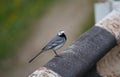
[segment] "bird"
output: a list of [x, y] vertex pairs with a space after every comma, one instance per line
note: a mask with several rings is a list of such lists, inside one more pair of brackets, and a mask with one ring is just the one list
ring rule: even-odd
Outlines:
[[49, 50], [53, 50], [54, 54], [55, 52], [56, 57], [60, 57], [59, 56], [56, 51], [57, 50], [64, 46], [64, 45], [67, 40], [67, 38], [64, 31], [62, 30], [60, 30], [54, 38], [43, 47], [39, 53], [30, 60], [29, 59], [29, 63], [30, 63], [37, 57], [42, 53]]

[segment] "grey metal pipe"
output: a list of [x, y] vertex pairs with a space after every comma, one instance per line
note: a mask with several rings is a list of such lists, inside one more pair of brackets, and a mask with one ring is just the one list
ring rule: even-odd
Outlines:
[[63, 77], [77, 77], [77, 76], [81, 77], [91, 69], [95, 63], [103, 57], [110, 49], [116, 45], [116, 40], [114, 36], [110, 33], [104, 29], [103, 29], [99, 27], [95, 26], [93, 27], [88, 31], [81, 36], [71, 45], [66, 49], [64, 53], [60, 54], [60, 57], [55, 57], [45, 65], [43, 66], [50, 69], [56, 72]]

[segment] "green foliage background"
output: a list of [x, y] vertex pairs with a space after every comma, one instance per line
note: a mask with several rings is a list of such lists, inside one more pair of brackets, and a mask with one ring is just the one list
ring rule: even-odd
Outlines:
[[30, 21], [31, 22], [35, 21], [35, 19], [39, 18], [44, 14], [46, 10], [50, 5], [50, 4], [54, 2], [54, 0], [1, 0], [0, 3], [0, 60], [4, 58], [6, 58], [14, 54], [15, 50], [14, 49], [21, 44], [24, 40], [29, 34], [31, 26], [31, 25]]

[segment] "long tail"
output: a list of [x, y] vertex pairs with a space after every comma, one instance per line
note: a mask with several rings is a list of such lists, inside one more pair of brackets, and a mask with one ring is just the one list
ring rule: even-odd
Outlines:
[[30, 60], [29, 59], [29, 63], [30, 63], [37, 57], [45, 50], [41, 50], [37, 55]]

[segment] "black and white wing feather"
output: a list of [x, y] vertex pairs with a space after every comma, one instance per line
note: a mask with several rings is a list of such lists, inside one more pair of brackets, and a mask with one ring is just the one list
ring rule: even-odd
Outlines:
[[63, 42], [64, 44], [65, 39], [64, 38], [57, 35], [42, 49], [42, 50], [46, 50], [44, 51], [51, 49], [52, 49], [62, 44]]

